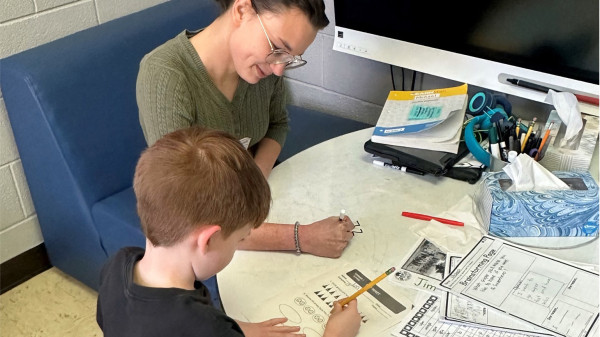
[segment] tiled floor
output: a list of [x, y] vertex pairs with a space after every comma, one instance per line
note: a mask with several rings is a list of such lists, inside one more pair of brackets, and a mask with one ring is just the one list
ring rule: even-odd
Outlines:
[[0, 337], [63, 337], [102, 336], [102, 333], [95, 321], [97, 293], [93, 290], [55, 268], [51, 268], [22, 284], [8, 291], [0, 296]]

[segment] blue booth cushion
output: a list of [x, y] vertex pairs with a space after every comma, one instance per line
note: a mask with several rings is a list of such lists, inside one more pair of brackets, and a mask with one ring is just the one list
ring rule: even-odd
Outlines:
[[287, 108], [290, 128], [283, 148], [278, 158], [278, 162], [282, 162], [288, 159], [292, 156], [302, 151], [329, 139], [373, 126], [369, 124], [333, 115], [296, 106], [288, 105]]
[[127, 246], [132, 246], [145, 247], [145, 238], [141, 229], [139, 217], [136, 208], [136, 199], [132, 186], [120, 192], [112, 195], [94, 204], [92, 208], [92, 214], [96, 227], [101, 238], [110, 238], [110, 240], [102, 240], [102, 243], [108, 255], [114, 254], [121, 248]]

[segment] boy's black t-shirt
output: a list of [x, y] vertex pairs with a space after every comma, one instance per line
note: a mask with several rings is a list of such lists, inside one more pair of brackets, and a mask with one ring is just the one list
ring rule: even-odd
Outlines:
[[187, 290], [176, 288], [151, 288], [138, 285], [133, 282], [133, 265], [144, 256], [144, 249], [136, 247], [125, 247], [107, 261], [102, 270], [97, 306], [97, 321], [105, 337], [125, 336], [130, 337], [142, 336], [146, 337], [161, 336], [243, 336], [243, 332], [235, 321], [213, 306], [207, 288], [200, 282], [195, 283], [196, 290]]

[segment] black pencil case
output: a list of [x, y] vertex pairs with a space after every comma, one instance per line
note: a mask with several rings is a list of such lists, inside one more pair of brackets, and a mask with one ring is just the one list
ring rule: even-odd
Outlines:
[[443, 176], [452, 166], [466, 155], [469, 151], [464, 142], [460, 143], [458, 152], [457, 154], [445, 152], [427, 150], [376, 143], [369, 140], [364, 143], [364, 150], [368, 153], [391, 160], [396, 165], [409, 167], [420, 171], [438, 176]]

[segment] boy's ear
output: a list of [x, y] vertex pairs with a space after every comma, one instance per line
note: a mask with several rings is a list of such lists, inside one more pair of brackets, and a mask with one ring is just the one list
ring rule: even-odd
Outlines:
[[221, 227], [217, 225], [205, 225], [200, 228], [197, 233], [196, 242], [198, 248], [202, 254], [206, 254], [208, 252], [210, 244], [214, 244], [214, 241], [217, 240], [216, 236], [220, 233]]
[[251, 0], [236, 0], [232, 6], [232, 11], [231, 13], [233, 21], [236, 25], [240, 25], [244, 19], [245, 19], [249, 16], [254, 16], [255, 12], [250, 1]]

